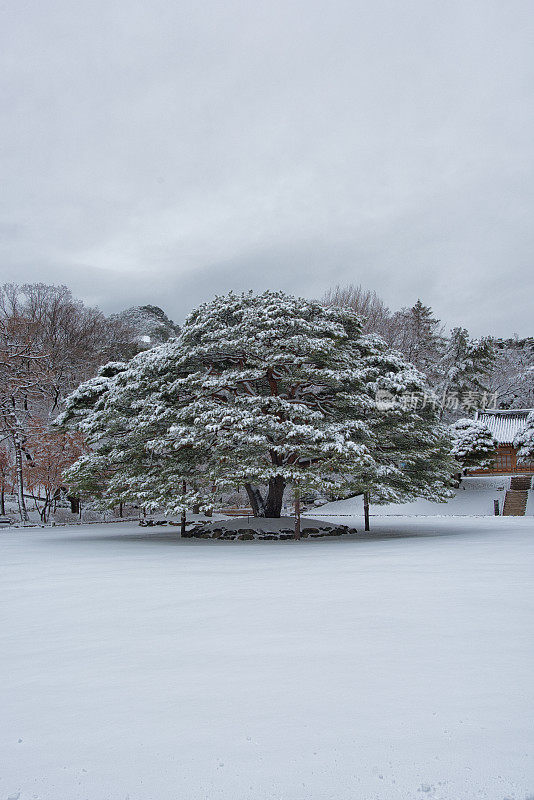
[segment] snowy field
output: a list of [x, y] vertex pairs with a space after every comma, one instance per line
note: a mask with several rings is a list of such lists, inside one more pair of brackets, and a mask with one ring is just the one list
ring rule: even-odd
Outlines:
[[127, 523], [69, 528], [0, 531], [1, 678], [0, 683], [0, 800], [416, 800], [430, 797], [445, 800], [522, 800], [534, 796], [532, 648], [534, 524], [529, 518], [373, 518], [373, 535], [308, 541], [229, 543], [175, 539], [176, 529], [142, 529]]

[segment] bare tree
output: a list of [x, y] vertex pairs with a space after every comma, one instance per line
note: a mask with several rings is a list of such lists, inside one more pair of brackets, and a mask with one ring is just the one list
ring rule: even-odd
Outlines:
[[352, 284], [345, 287], [338, 285], [328, 290], [320, 301], [323, 305], [350, 308], [362, 318], [364, 333], [377, 333], [390, 344], [394, 344], [397, 333], [398, 324], [386, 305], [375, 291], [366, 289], [360, 285], [356, 286]]
[[6, 492], [13, 492], [13, 464], [10, 451], [5, 440], [0, 443], [0, 513], [3, 517], [6, 514], [5, 499]]
[[52, 375], [49, 356], [39, 345], [34, 335], [36, 326], [22, 317], [12, 316], [7, 319], [0, 319], [0, 431], [3, 441], [7, 441], [13, 448], [15, 465], [17, 496], [20, 516], [23, 522], [28, 519], [24, 495], [24, 461], [32, 459], [26, 448], [27, 427], [33, 406], [42, 405], [50, 391]]
[[36, 508], [39, 512], [42, 522], [46, 522], [51, 509], [64, 486], [63, 473], [80, 457], [84, 450], [83, 439], [79, 433], [66, 432], [51, 429], [36, 418], [30, 421], [28, 430], [27, 449], [31, 454], [31, 461], [27, 461], [24, 470], [25, 486], [33, 498]]
[[[31, 447], [28, 438], [30, 428], [38, 422], [46, 432], [50, 421], [57, 413], [62, 399], [83, 381], [94, 374], [100, 365], [112, 359], [129, 358], [139, 350], [132, 331], [119, 320], [110, 320], [98, 309], [87, 307], [73, 297], [71, 292], [66, 286], [51, 286], [39, 283], [22, 285], [6, 284], [0, 287], [0, 435], [12, 454], [15, 467], [15, 482], [21, 520], [28, 520], [25, 502], [25, 477], [38, 474], [43, 466], [38, 461], [44, 459], [46, 448]], [[35, 469], [30, 473], [27, 468], [30, 464]]]
[[0, 288], [0, 319], [24, 319], [33, 326], [32, 333], [34, 344], [48, 354], [52, 384], [52, 411], [56, 408], [62, 398], [95, 372], [100, 365], [108, 361], [126, 359], [134, 355], [139, 349], [134, 340], [134, 332], [118, 319], [110, 320], [98, 309], [85, 306], [81, 301], [76, 300], [67, 286], [54, 286], [38, 283], [21, 285], [6, 284]]

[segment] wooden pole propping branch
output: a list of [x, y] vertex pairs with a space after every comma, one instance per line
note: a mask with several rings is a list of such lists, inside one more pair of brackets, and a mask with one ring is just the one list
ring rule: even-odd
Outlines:
[[[186, 529], [186, 511], [184, 506], [181, 513], [180, 535], [185, 537]], [[182, 492], [184, 499], [187, 490], [186, 481], [183, 481], [182, 486]]]
[[364, 531], [370, 531], [369, 516], [369, 502], [370, 496], [369, 492], [364, 492]]
[[297, 487], [295, 487], [295, 504], [295, 527], [294, 538], [298, 540], [301, 538], [301, 521], [300, 498], [300, 489]]

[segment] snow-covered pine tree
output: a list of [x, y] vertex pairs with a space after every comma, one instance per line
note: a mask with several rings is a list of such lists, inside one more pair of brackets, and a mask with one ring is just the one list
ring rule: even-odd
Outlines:
[[396, 344], [410, 363], [427, 376], [431, 383], [436, 375], [436, 368], [442, 354], [445, 343], [442, 326], [430, 307], [425, 306], [419, 298], [412, 308], [404, 308], [395, 314], [395, 320], [397, 327]]
[[518, 448], [517, 457], [518, 462], [523, 463], [534, 463], [534, 411], [531, 411], [528, 415], [524, 426], [517, 434], [514, 440], [514, 446]]
[[491, 466], [495, 459], [496, 450], [498, 443], [488, 427], [480, 421], [467, 418], [463, 418], [450, 425], [450, 431], [453, 444], [452, 449], [452, 455], [461, 465], [464, 470], [480, 468]]
[[474, 408], [479, 407], [479, 398], [470, 403], [470, 397], [488, 390], [486, 379], [491, 370], [494, 359], [492, 344], [490, 338], [484, 338], [471, 340], [466, 329], [458, 327], [452, 329], [440, 362], [439, 368], [442, 378], [436, 388], [437, 393], [445, 402], [447, 408], [446, 397], [451, 394], [457, 397], [464, 409], [470, 407]]
[[521, 409], [534, 407], [534, 337], [529, 337], [521, 339], [517, 336], [510, 339], [492, 339], [495, 356], [494, 364], [488, 379], [488, 389], [490, 394], [498, 399], [498, 404], [500, 408], [510, 409], [515, 408]]
[[85, 452], [65, 473], [69, 478], [78, 496], [85, 498], [103, 499], [107, 491], [115, 470], [110, 457], [119, 436], [113, 426], [113, 421], [106, 416], [101, 406], [112, 386], [117, 375], [126, 370], [128, 365], [124, 362], [109, 362], [98, 370], [97, 375], [81, 384], [73, 393], [66, 398], [64, 411], [55, 419], [52, 427], [74, 430], [82, 433], [85, 439], [90, 440], [94, 446], [90, 452]]
[[[363, 335], [358, 317], [348, 309], [330, 308], [278, 292], [221, 296], [190, 314], [177, 338], [134, 358], [125, 370], [116, 374], [89, 409], [74, 396], [69, 399], [61, 424], [79, 426], [95, 449], [97, 463], [101, 453], [110, 467], [106, 493], [111, 502], [136, 502], [148, 509], [159, 506], [175, 512], [201, 499], [205, 508], [211, 504], [211, 490], [245, 485], [255, 514], [279, 517], [286, 486], [327, 491], [339, 496], [371, 490], [374, 502], [426, 497], [435, 499], [447, 497], [450, 475], [455, 471], [448, 436], [431, 405], [413, 407], [405, 398], [424, 395], [426, 384], [423, 376], [375, 335]], [[387, 393], [392, 402], [378, 405], [375, 399], [378, 391]], [[196, 487], [181, 495], [181, 481]], [[85, 399], [88, 391], [82, 384], [76, 396]], [[70, 481], [75, 483], [80, 466], [70, 471]], [[80, 467], [86, 471], [92, 467], [86, 459]], [[94, 467], [101, 477], [101, 463]]]

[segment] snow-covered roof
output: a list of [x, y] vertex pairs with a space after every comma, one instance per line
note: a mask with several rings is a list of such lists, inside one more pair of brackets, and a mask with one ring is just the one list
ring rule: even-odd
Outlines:
[[524, 425], [529, 412], [533, 409], [514, 409], [512, 410], [477, 411], [475, 417], [479, 421], [484, 423], [491, 431], [497, 441], [501, 444], [512, 444], [515, 436]]

